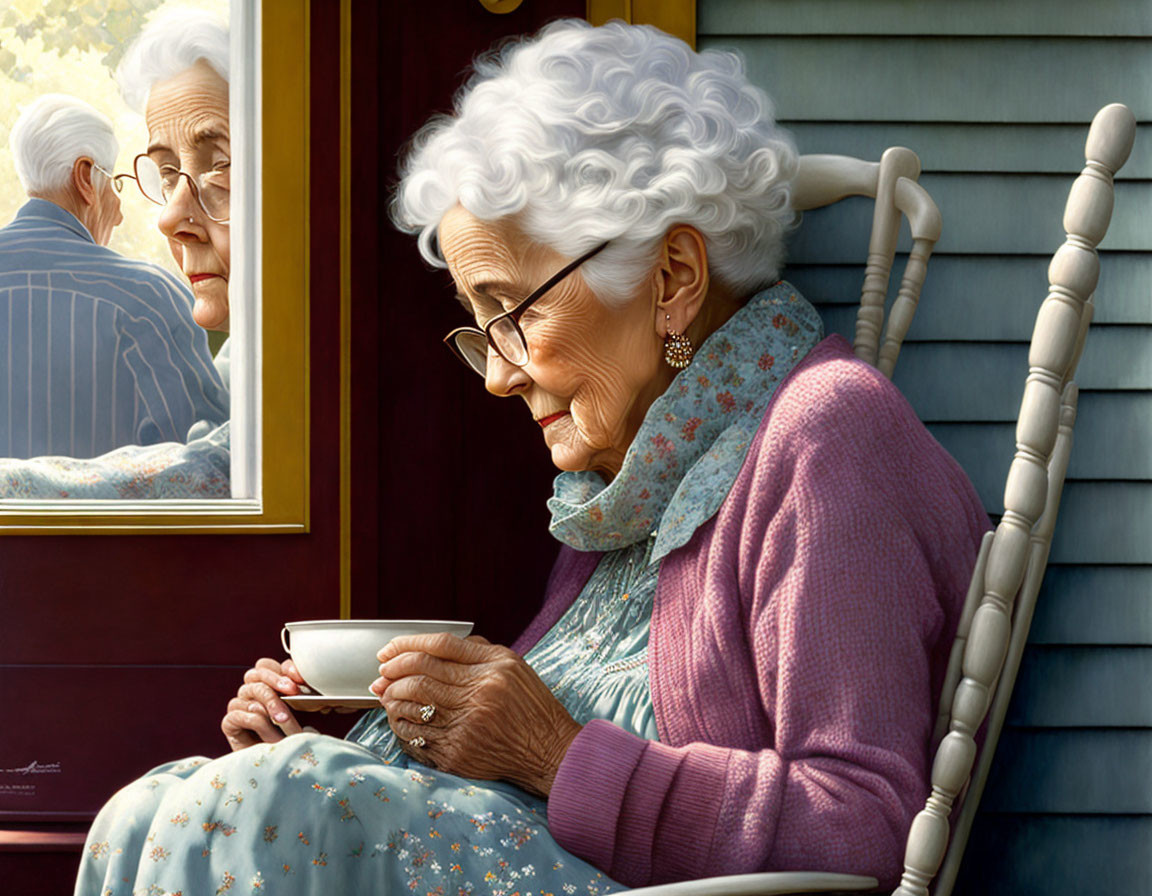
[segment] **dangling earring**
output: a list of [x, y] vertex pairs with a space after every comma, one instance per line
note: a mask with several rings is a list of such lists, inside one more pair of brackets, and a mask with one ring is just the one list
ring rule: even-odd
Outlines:
[[[674, 331], [669, 328], [664, 343], [665, 352], [664, 356], [667, 363], [673, 368], [682, 369], [690, 364], [694, 348], [690, 340], [686, 335]], [[670, 315], [666, 314], [666, 322], [670, 320]]]

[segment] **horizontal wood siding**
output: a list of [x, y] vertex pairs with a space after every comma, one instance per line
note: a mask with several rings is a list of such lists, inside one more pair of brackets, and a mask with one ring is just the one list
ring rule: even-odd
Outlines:
[[[1152, 700], [1146, 690], [1131, 686], [1135, 682], [1152, 680], [1152, 646], [1101, 646], [1076, 644], [1072, 645], [1028, 645], [1016, 684], [1020, 693], [1007, 718], [1010, 725], [1056, 728], [1152, 728]], [[1141, 742], [1152, 751], [1152, 731], [1140, 731]], [[1152, 807], [1152, 787], [1139, 797]], [[1124, 774], [1121, 766], [1113, 773]]]
[[[1152, 893], [1152, 4], [1144, 0], [1096, 0], [1090, 7], [1068, 0], [912, 2], [905, 0], [698, 0], [698, 46], [735, 49], [745, 57], [751, 77], [768, 90], [802, 153], [841, 153], [875, 159], [890, 145], [910, 145], [922, 158], [922, 182], [941, 206], [945, 225], [894, 379], [931, 431], [969, 473], [989, 513], [1000, 514], [1036, 312], [1047, 292], [1047, 265], [1063, 239], [1062, 216], [1069, 186], [1083, 165], [1084, 142], [1092, 115], [1107, 102], [1126, 102], [1141, 122], [1133, 155], [1118, 179], [1114, 217], [1102, 249], [1094, 322], [1077, 377], [1082, 392], [1075, 442], [1052, 554], [1009, 715], [956, 892], [962, 894]], [[855, 198], [808, 214], [792, 238], [787, 278], [821, 309], [828, 330], [852, 336], [867, 247], [872, 202]], [[904, 259], [900, 254], [894, 271], [893, 293]], [[905, 228], [899, 252], [909, 250]]]
[[1056, 894], [1140, 894], [1148, 892], [1146, 881], [1152, 876], [1152, 816], [1145, 813], [1071, 813], [1052, 815], [1032, 813], [988, 812], [972, 832], [957, 894], [1011, 894], [1015, 896], [1052, 896]]
[[[994, 775], [990, 776], [984, 799], [984, 808], [988, 811], [1047, 814], [1133, 814], [1152, 813], [1152, 733], [1145, 730], [1105, 730], [1027, 729], [1013, 728], [1002, 737]], [[1083, 756], [1091, 752], [1097, 760], [1086, 764]]]
[[[913, 146], [922, 159], [932, 159], [934, 172], [1001, 172], [1074, 174], [1080, 170], [1077, 163], [1084, 146], [1084, 124], [964, 124], [904, 122], [886, 123], [882, 131], [869, 122], [827, 122], [793, 121], [790, 128], [799, 146], [811, 152], [824, 145], [837, 145], [839, 152], [863, 158], [877, 158], [889, 145]], [[1146, 179], [1152, 175], [1152, 143], [1148, 142], [1152, 125], [1138, 124], [1136, 141], [1131, 157], [1118, 175], [1120, 181]]]
[[[1152, 639], [1152, 566], [1050, 565], [1040, 592], [1039, 603], [1044, 610], [1034, 618], [1030, 633], [1030, 643], [1038, 645], [1063, 644], [1098, 645], [1150, 645]], [[1150, 693], [1144, 680], [1132, 682], [1131, 687]]]
[[1140, 121], [1152, 119], [1152, 57], [1143, 38], [1052, 37], [1044, 39], [989, 37], [960, 38], [925, 36], [802, 36], [728, 37], [715, 41], [699, 39], [701, 48], [720, 43], [745, 55], [750, 75], [759, 83], [771, 86], [781, 120], [814, 121], [1057, 123], [1086, 123], [1105, 101], [1126, 102]]
[[[993, 254], [949, 255], [936, 252], [931, 261], [930, 270], [910, 336], [918, 341], [978, 341], [989, 338], [990, 325], [994, 320], [996, 339], [1025, 343], [1030, 339], [1038, 306], [1046, 293], [1049, 255], [1022, 255], [1008, 256]], [[1101, 251], [1101, 272], [1097, 292], [1101, 299], [1095, 305], [1094, 324], [1152, 324], [1152, 258], [1145, 252], [1115, 252]], [[823, 264], [797, 262], [794, 252], [787, 271], [788, 278], [811, 300], [829, 309], [842, 305], [848, 315], [855, 315], [863, 276], [863, 263]], [[829, 328], [837, 332], [845, 329], [840, 320], [831, 320]], [[901, 271], [906, 258], [898, 256], [894, 266]]]
[[1014, 0], [1010, 3], [997, 3], [986, 0], [950, 0], [946, 3], [909, 0], [698, 0], [698, 35], [723, 35], [839, 34], [853, 36], [865, 35], [1022, 36], [1152, 36], [1152, 6], [1135, 0], [1093, 0], [1090, 11], [1065, 0]]

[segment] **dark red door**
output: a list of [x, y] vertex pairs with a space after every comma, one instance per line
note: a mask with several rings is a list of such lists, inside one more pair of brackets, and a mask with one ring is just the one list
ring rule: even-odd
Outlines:
[[534, 32], [553, 18], [584, 15], [584, 0], [527, 0], [509, 15], [491, 15], [478, 0], [446, 0], [433, 4], [354, 4], [352, 158], [354, 209], [352, 286], [354, 299], [353, 356], [353, 549], [354, 613], [366, 616], [402, 617], [432, 613], [475, 621], [478, 634], [508, 644], [533, 615], [558, 546], [546, 532], [553, 467], [537, 427], [520, 401], [497, 399], [441, 345], [443, 334], [467, 322], [444, 271], [431, 271], [419, 256], [413, 239], [390, 228], [385, 213], [403, 145], [433, 112], [450, 112], [452, 95], [464, 81], [472, 58], [503, 37]]
[[[340, 608], [340, 167], [340, 3], [314, 0], [311, 11], [311, 532], [302, 535], [12, 536], [0, 538], [0, 771], [34, 767], [42, 773], [4, 777], [0, 793], [0, 872], [6, 891], [32, 894], [69, 892], [79, 848], [62, 834], [81, 831], [113, 790], [166, 759], [225, 751], [218, 720], [243, 671], [259, 655], [279, 655], [278, 630], [285, 619], [337, 616]], [[445, 0], [430, 4], [351, 3], [351, 477], [350, 559], [353, 615], [468, 618], [492, 640], [509, 641], [532, 615], [556, 549], [544, 531], [552, 470], [535, 427], [522, 408], [489, 397], [440, 345], [441, 335], [461, 321], [444, 276], [425, 269], [411, 240], [392, 231], [383, 214], [401, 145], [433, 111], [446, 110], [472, 56], [502, 36], [533, 31], [552, 17], [584, 14], [584, 0], [528, 0], [511, 15], [492, 15], [476, 0]]]

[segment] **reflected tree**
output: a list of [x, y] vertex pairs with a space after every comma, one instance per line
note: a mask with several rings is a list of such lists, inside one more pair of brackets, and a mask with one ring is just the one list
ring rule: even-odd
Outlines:
[[[71, 50], [85, 51], [94, 50], [103, 54], [101, 61], [110, 69], [114, 69], [124, 51], [127, 41], [140, 31], [149, 13], [161, 4], [162, 0], [88, 0], [82, 3], [71, 0], [50, 0], [46, 3], [35, 0], [14, 0], [0, 17], [0, 27], [11, 28], [19, 39], [26, 41], [38, 36], [42, 39], [44, 51], [54, 51], [59, 57]], [[13, 80], [23, 80], [32, 72], [29, 66], [20, 64], [15, 54], [0, 47], [0, 70]]]

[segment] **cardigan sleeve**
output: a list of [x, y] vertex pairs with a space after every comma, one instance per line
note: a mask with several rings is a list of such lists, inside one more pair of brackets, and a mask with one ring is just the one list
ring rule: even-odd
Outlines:
[[[648, 742], [602, 721], [590, 722], [577, 737], [560, 767], [549, 800], [549, 825], [560, 844], [630, 886], [717, 875], [769, 870], [833, 871], [874, 875], [887, 887], [898, 879], [907, 828], [927, 793], [927, 749], [939, 683], [978, 539], [988, 523], [967, 480], [892, 390], [852, 371], [829, 384], [827, 371], [793, 385], [786, 406], [775, 408], [721, 512], [687, 546], [667, 558], [660, 577], [674, 587], [653, 627], [653, 694], [665, 703], [662, 743]], [[676, 635], [656, 643], [657, 626]]]
[[561, 765], [548, 800], [548, 816], [551, 833], [562, 846], [629, 886], [706, 876], [711, 841], [717, 822], [717, 795], [723, 791], [729, 750], [700, 743], [678, 748], [646, 740], [603, 720], [592, 720], [579, 733]]

